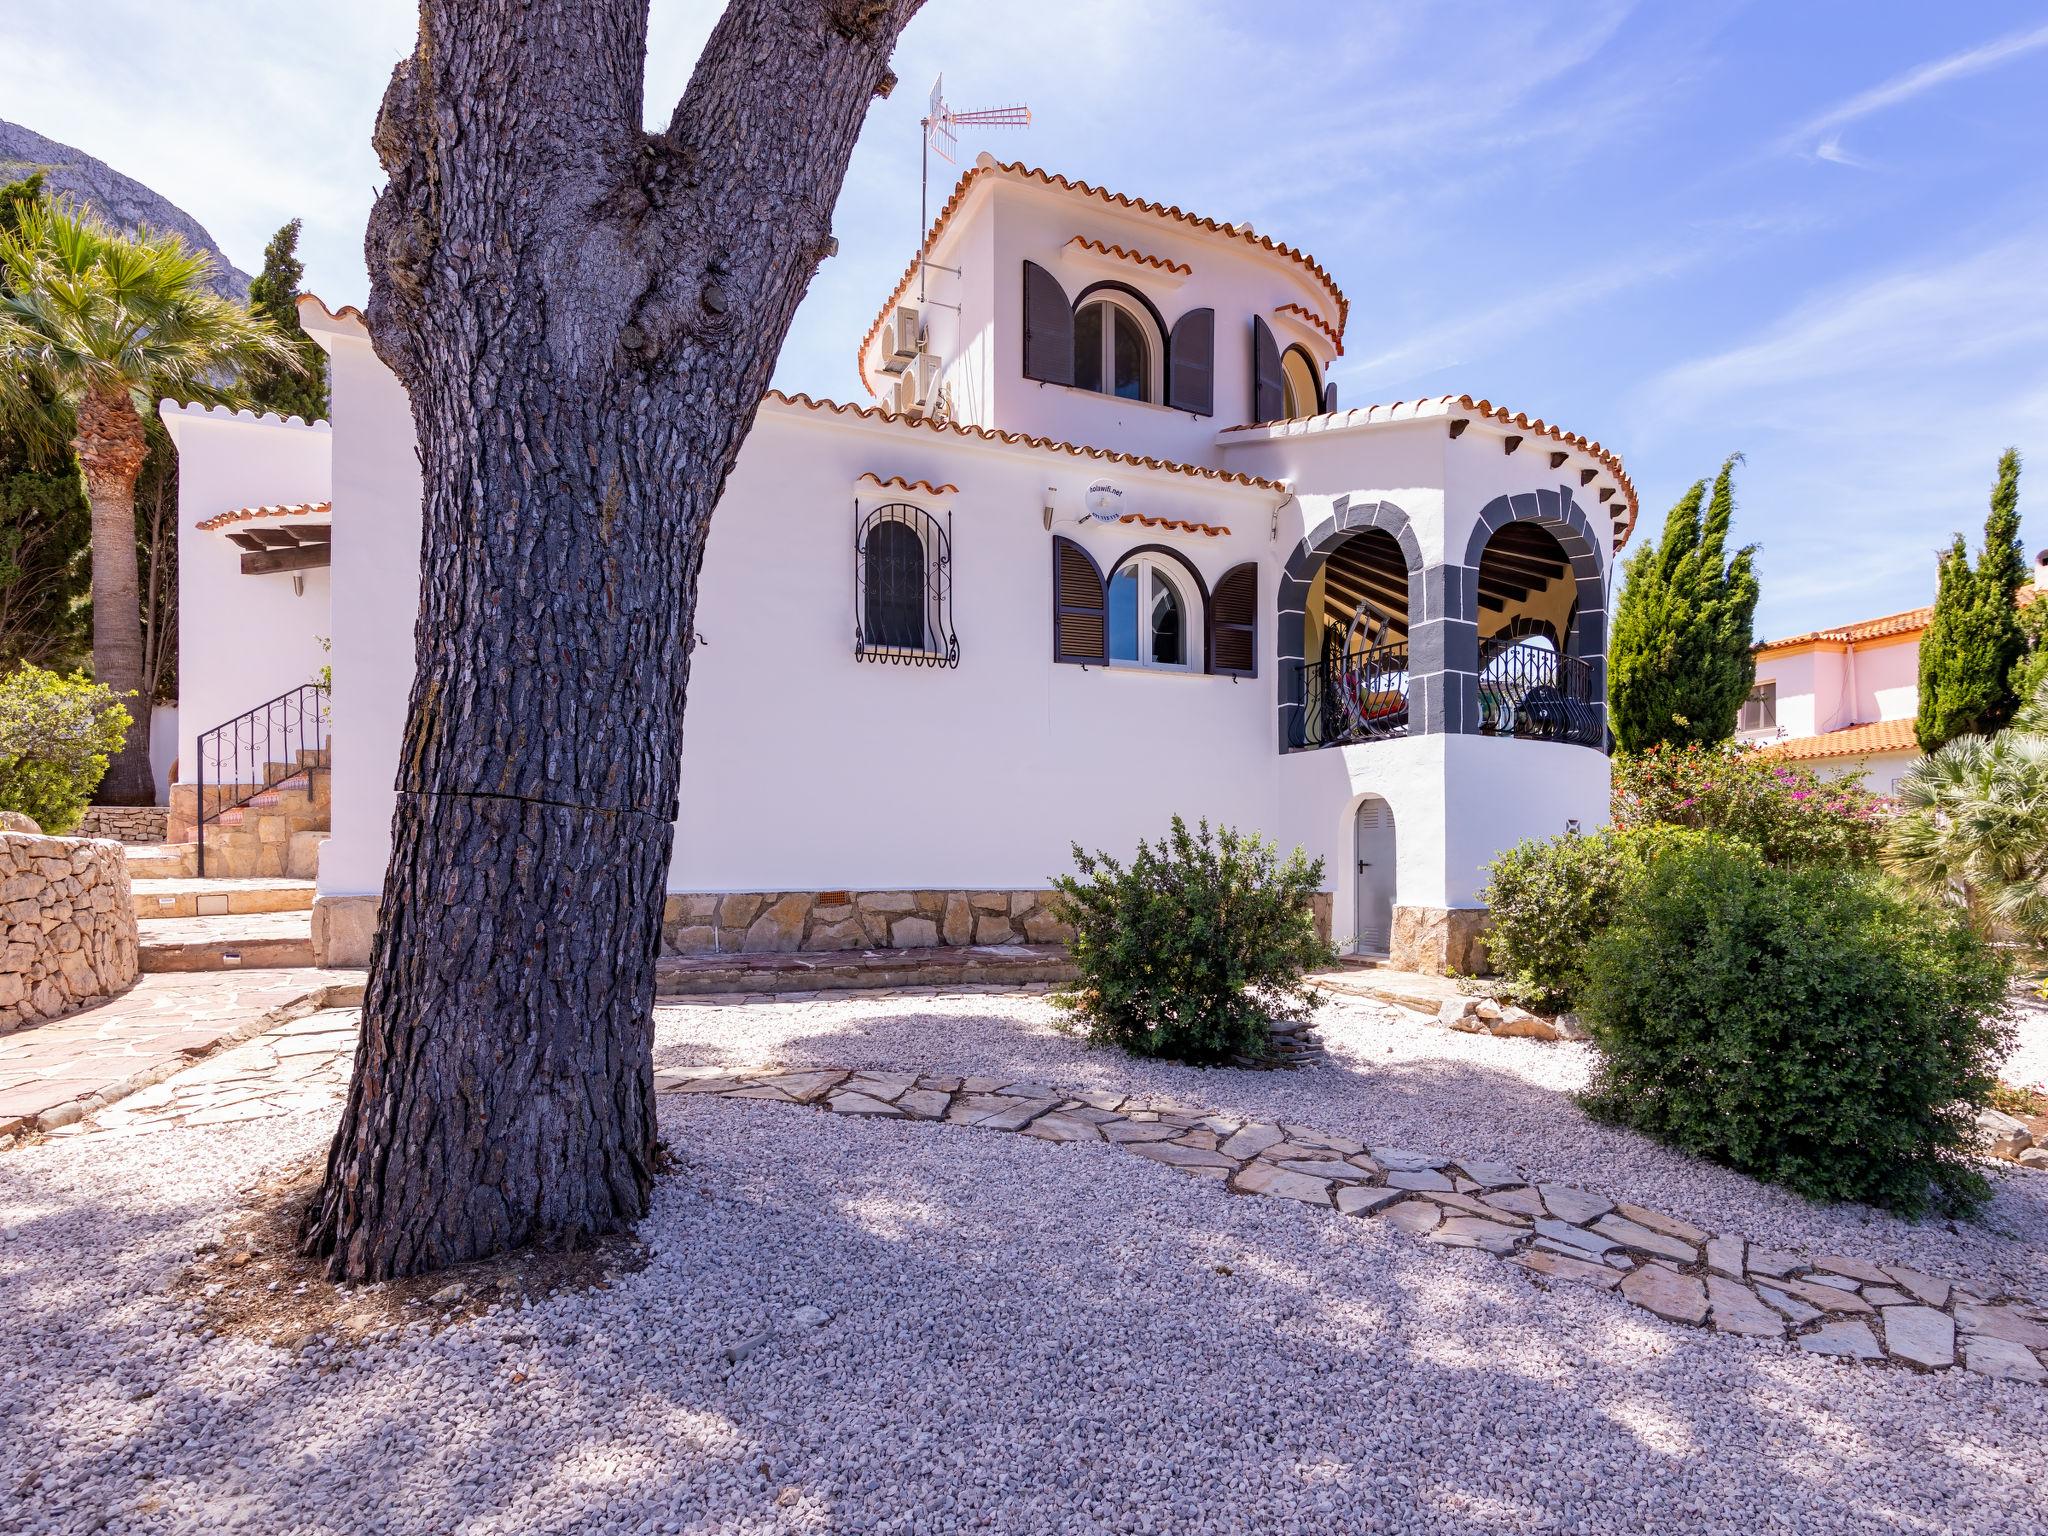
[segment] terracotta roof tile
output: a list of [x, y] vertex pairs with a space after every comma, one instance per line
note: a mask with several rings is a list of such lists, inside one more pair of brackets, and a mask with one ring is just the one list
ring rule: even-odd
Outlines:
[[1198, 534], [1210, 537], [1229, 536], [1229, 527], [1167, 518], [1156, 517], [1130, 512], [1117, 518], [1120, 524], [1137, 524], [1147, 527]]
[[1617, 551], [1627, 543], [1636, 523], [1639, 509], [1637, 493], [1619, 455], [1593, 440], [1466, 393], [1362, 406], [1279, 422], [1250, 424], [1222, 429], [1224, 434], [1259, 432], [1279, 436], [1341, 430], [1353, 427], [1456, 416], [1467, 413], [1538, 436], [1544, 436], [1585, 453], [1611, 474], [1624, 500], [1627, 516], [1613, 542]]
[[263, 519], [331, 514], [333, 504], [327, 500], [317, 503], [274, 504], [243, 507], [221, 512], [198, 521], [193, 525], [196, 531], [214, 531], [238, 522]]
[[1301, 304], [1291, 302], [1278, 307], [1276, 313], [1297, 315], [1312, 327], [1326, 336], [1334, 346], [1336, 355], [1343, 356], [1344, 348], [1340, 332], [1318, 313]]
[[793, 395], [772, 389], [764, 396], [764, 402], [897, 425], [913, 430], [920, 429], [1068, 455], [1075, 457], [1141, 467], [1205, 480], [1286, 494], [1288, 488], [1283, 482], [1148, 456], [1134, 455], [1032, 435], [910, 417], [875, 407], [815, 399], [801, 392]]
[[[1852, 644], [1920, 632], [1932, 621], [1933, 607], [1929, 605], [1869, 620], [1815, 630], [1757, 644], [1754, 652], [1760, 656], [1817, 643]], [[2015, 597], [2016, 606], [2024, 609], [2048, 592], [2048, 588], [2030, 584], [2020, 588]]]
[[898, 489], [910, 494], [922, 494], [935, 497], [956, 494], [959, 488], [952, 484], [934, 485], [926, 480], [911, 481], [899, 476], [883, 477], [872, 471], [862, 473], [857, 482], [870, 482], [884, 490]]
[[1117, 244], [1111, 244], [1076, 235], [1066, 243], [1070, 246], [1078, 246], [1085, 250], [1135, 263], [1160, 269], [1179, 276], [1191, 275], [1193, 270], [1190, 264], [1144, 254]]
[[344, 305], [338, 310], [332, 310], [316, 295], [309, 293], [301, 293], [296, 300], [296, 305], [302, 312], [310, 306], [321, 317], [329, 320], [348, 321], [367, 329], [367, 317], [361, 309], [351, 305]]
[[867, 374], [867, 357], [870, 346], [915, 278], [921, 258], [932, 248], [978, 179], [990, 175], [1072, 191], [1116, 207], [1150, 214], [1244, 241], [1299, 264], [1329, 293], [1337, 313], [1336, 329], [1340, 338], [1348, 318], [1348, 301], [1325, 268], [1300, 249], [1258, 234], [1248, 225], [1223, 223], [1190, 213], [1175, 205], [1166, 205], [1135, 198], [1017, 162], [997, 162], [990, 157], [965, 171], [933, 222], [921, 246], [859, 345], [855, 362], [863, 385], [879, 397], [881, 393]]
[[1820, 735], [1786, 739], [1764, 744], [1759, 750], [1760, 755], [1775, 759], [1798, 761], [1865, 756], [1882, 753], [1918, 750], [1913, 719], [1897, 719], [1850, 726]]

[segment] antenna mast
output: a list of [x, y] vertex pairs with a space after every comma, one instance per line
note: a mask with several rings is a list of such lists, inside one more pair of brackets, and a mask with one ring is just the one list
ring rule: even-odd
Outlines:
[[943, 78], [940, 74], [931, 89], [927, 116], [920, 120], [923, 137], [920, 180], [920, 224], [918, 232], [919, 296], [920, 306], [925, 302], [925, 242], [928, 225], [928, 176], [930, 154], [935, 151], [949, 163], [955, 162], [959, 126], [1002, 127], [1030, 127], [1032, 112], [1026, 104], [962, 112], [950, 110], [943, 96]]

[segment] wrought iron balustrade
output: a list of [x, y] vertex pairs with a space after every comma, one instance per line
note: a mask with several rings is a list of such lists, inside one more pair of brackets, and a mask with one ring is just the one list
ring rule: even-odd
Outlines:
[[1391, 642], [1363, 647], [1312, 663], [1301, 663], [1303, 707], [1295, 723], [1293, 746], [1299, 748], [1328, 746], [1405, 735], [1409, 732], [1408, 651], [1406, 644]]
[[324, 767], [323, 755], [327, 744], [327, 685], [310, 681], [201, 734], [196, 741], [195, 837], [198, 843], [197, 873], [205, 876], [207, 826], [317, 765]]
[[1478, 678], [1480, 729], [1485, 734], [1560, 741], [1603, 749], [1605, 733], [1602, 700], [1594, 689], [1592, 668], [1588, 660], [1563, 656], [1545, 643], [1519, 642], [1502, 648], [1484, 663]]

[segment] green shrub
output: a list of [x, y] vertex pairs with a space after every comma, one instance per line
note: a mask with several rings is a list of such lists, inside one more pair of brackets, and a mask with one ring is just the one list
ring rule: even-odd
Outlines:
[[1862, 1200], [1914, 1216], [1932, 1202], [1947, 1210], [1967, 1209], [1989, 1191], [1962, 1155], [2010, 1035], [2001, 1009], [2007, 966], [1961, 919], [1904, 902], [1867, 871], [1772, 865], [1741, 843], [1718, 839], [1659, 857], [1625, 895], [1616, 920], [1590, 945], [1579, 1005], [1604, 1059], [1585, 1104], [1596, 1114], [1818, 1200]]
[[1527, 840], [1500, 854], [1489, 866], [1489, 883], [1479, 896], [1490, 912], [1486, 940], [1488, 961], [1499, 979], [1498, 991], [1511, 1001], [1538, 1012], [1555, 1013], [1573, 1008], [1590, 942], [1613, 920], [1627, 886], [1665, 849], [1698, 843], [1707, 833], [1653, 823], [1644, 826]]
[[1073, 847], [1077, 876], [1055, 877], [1058, 915], [1076, 930], [1072, 951], [1081, 979], [1057, 999], [1072, 1021], [1095, 1043], [1111, 1043], [1137, 1054], [1205, 1064], [1226, 1061], [1236, 1054], [1264, 1056], [1270, 1045], [1269, 1020], [1306, 1018], [1324, 1000], [1306, 981], [1306, 972], [1335, 962], [1334, 950], [1315, 933], [1312, 901], [1322, 882], [1323, 864], [1297, 849], [1282, 862], [1271, 842], [1226, 828], [1212, 833], [1205, 819], [1193, 835], [1176, 815], [1168, 837], [1155, 844], [1140, 843], [1131, 864]]
[[1811, 771], [1764, 756], [1755, 749], [1726, 743], [1711, 747], [1657, 747], [1613, 758], [1612, 819], [1623, 828], [1662, 823], [1733, 835], [1755, 846], [1771, 864], [1876, 863], [1886, 838], [1892, 802], [1849, 781], [1821, 779]]
[[0, 681], [0, 810], [19, 811], [35, 819], [46, 833], [62, 834], [75, 827], [107, 767], [109, 756], [120, 748], [129, 724], [129, 713], [110, 690], [79, 675], [68, 678], [26, 663]]

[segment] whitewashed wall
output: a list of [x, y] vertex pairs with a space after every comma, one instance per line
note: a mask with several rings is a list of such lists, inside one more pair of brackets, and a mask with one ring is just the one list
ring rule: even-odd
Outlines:
[[202, 733], [312, 679], [328, 659], [319, 641], [330, 633], [330, 571], [306, 570], [296, 591], [292, 572], [243, 576], [239, 549], [222, 530], [200, 532], [192, 525], [222, 511], [253, 505], [327, 501], [331, 486], [331, 436], [328, 424], [166, 402], [160, 412], [179, 450], [179, 698], [176, 754], [184, 783], [196, 775], [195, 739]]

